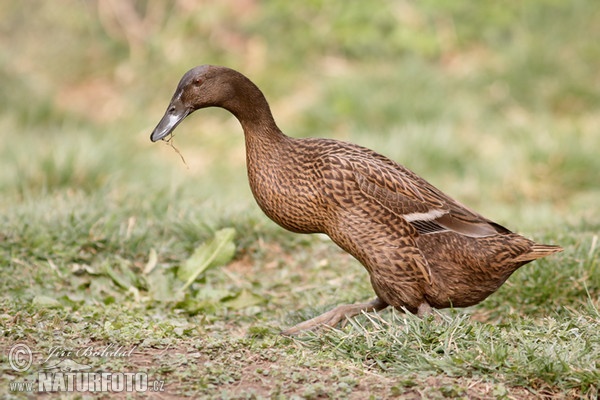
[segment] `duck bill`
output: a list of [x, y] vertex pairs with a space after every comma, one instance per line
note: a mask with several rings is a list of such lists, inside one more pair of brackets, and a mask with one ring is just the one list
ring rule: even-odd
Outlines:
[[181, 121], [190, 114], [190, 110], [188, 108], [180, 107], [180, 108], [170, 105], [162, 118], [152, 133], [150, 137], [151, 141], [154, 142], [163, 139], [171, 134]]

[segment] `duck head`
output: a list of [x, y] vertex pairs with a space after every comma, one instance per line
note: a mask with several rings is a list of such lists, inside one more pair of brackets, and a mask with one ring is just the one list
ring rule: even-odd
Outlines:
[[213, 106], [224, 107], [228, 99], [231, 99], [233, 94], [230, 76], [233, 71], [227, 68], [208, 65], [202, 65], [189, 70], [181, 79], [170, 102], [164, 115], [152, 133], [150, 137], [153, 142], [163, 139], [171, 134], [180, 122], [193, 112], [199, 109]]

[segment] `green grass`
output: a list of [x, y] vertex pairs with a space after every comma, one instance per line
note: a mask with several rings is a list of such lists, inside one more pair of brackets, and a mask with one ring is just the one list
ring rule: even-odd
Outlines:
[[[33, 9], [15, 1], [1, 4], [0, 112], [0, 397], [20, 398], [26, 395], [10, 391], [9, 383], [34, 378], [53, 348], [80, 349], [112, 345], [134, 350], [131, 357], [75, 357], [95, 371], [142, 372], [165, 383], [164, 397], [251, 398], [597, 398], [599, 389], [600, 249], [598, 126], [600, 46], [590, 39], [600, 28], [598, 7], [593, 0], [558, 2], [542, 0], [503, 6], [465, 2], [378, 3], [313, 1], [300, 6], [279, 0], [241, 6], [213, 5], [187, 11], [182, 4], [135, 2], [133, 9], [113, 9], [104, 2], [68, 2], [69, 13], [44, 3]], [[520, 268], [494, 295], [473, 308], [442, 311], [439, 319], [419, 319], [393, 311], [360, 316], [339, 329], [322, 330], [291, 339], [280, 336], [279, 331], [340, 304], [373, 298], [366, 270], [321, 235], [303, 236], [286, 232], [267, 219], [256, 206], [246, 181], [243, 139], [238, 122], [222, 110], [202, 110], [179, 126], [175, 142], [187, 164], [168, 146], [150, 143], [148, 135], [161, 116], [182, 72], [200, 63], [226, 64], [248, 74], [265, 92], [280, 126], [288, 135], [330, 137], [362, 144], [398, 160], [449, 194], [491, 218], [538, 241], [563, 245], [565, 252]], [[204, 271], [180, 297], [178, 271], [220, 228], [234, 228], [234, 259]], [[7, 358], [11, 347], [18, 342], [31, 346], [35, 361], [29, 374], [13, 371]], [[117, 17], [133, 17], [123, 26]]]

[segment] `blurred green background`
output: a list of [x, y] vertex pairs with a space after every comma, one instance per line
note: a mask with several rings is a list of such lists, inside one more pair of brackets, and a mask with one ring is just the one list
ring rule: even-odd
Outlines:
[[[149, 143], [149, 134], [162, 115], [181, 75], [191, 67], [205, 63], [225, 65], [240, 70], [263, 88], [282, 131], [294, 137], [319, 136], [351, 141], [370, 147], [406, 165], [451, 195], [510, 228], [533, 234], [543, 233], [567, 238], [573, 226], [599, 227], [600, 115], [600, 8], [594, 0], [506, 2], [432, 1], [310, 1], [292, 4], [286, 1], [78, 1], [49, 2], [5, 1], [0, 5], [0, 74], [3, 86], [0, 95], [0, 206], [7, 263], [20, 251], [27, 255], [37, 247], [40, 260], [58, 251], [56, 246], [68, 248], [65, 237], [50, 232], [54, 227], [65, 232], [77, 229], [77, 220], [88, 221], [85, 230], [98, 226], [119, 250], [119, 236], [128, 218], [137, 221], [127, 232], [139, 232], [134, 254], [146, 255], [155, 240], [164, 240], [172, 224], [191, 223], [184, 231], [189, 236], [198, 225], [217, 226], [227, 221], [252, 219], [262, 226], [271, 226], [253, 202], [246, 180], [243, 141], [240, 126], [226, 111], [215, 109], [198, 111], [178, 128], [175, 143], [188, 164], [187, 168], [170, 146]], [[184, 248], [191, 250], [196, 236], [192, 235]]]
[[201, 199], [213, 196], [223, 202], [244, 202], [251, 196], [244, 182], [243, 142], [238, 124], [223, 110], [200, 111], [178, 129], [177, 144], [190, 167], [186, 169], [172, 150], [149, 142], [148, 135], [162, 114], [181, 75], [192, 66], [206, 63], [226, 65], [244, 72], [262, 88], [271, 103], [276, 120], [287, 135], [331, 137], [367, 145], [408, 166], [454, 196], [510, 226], [515, 214], [527, 222], [549, 226], [598, 217], [600, 153], [600, 68], [600, 12], [594, 0], [506, 2], [438, 1], [308, 1], [298, 5], [283, 1], [78, 1], [51, 2], [5, 1], [0, 5], [0, 77], [3, 85], [0, 94], [0, 181], [4, 215], [21, 201], [66, 192], [89, 196], [96, 191], [123, 197], [140, 190], [151, 197], [153, 191], [193, 186], [194, 195]]

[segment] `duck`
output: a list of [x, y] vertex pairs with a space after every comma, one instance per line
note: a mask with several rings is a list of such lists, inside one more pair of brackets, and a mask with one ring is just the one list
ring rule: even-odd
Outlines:
[[276, 123], [265, 95], [250, 79], [234, 69], [213, 65], [201, 65], [191, 69], [183, 75], [162, 118], [150, 136], [152, 142], [170, 139], [176, 127], [195, 110], [211, 107], [223, 108], [235, 116], [241, 125], [245, 139], [247, 172], [250, 189], [258, 205], [269, 218], [286, 230], [303, 234], [324, 233], [336, 244], [360, 262], [366, 270], [376, 296], [373, 300], [354, 304], [344, 304], [283, 331], [284, 335], [290, 336], [321, 327], [334, 327], [363, 312], [376, 312], [390, 306], [402, 312], [410, 312], [422, 317], [432, 314], [433, 309], [468, 307], [479, 303], [496, 291], [518, 268], [532, 261], [562, 251], [561, 246], [539, 244], [481, 215], [447, 195], [410, 170], [387, 157], [367, 148], [348, 142], [324, 138], [295, 138], [285, 135]]

